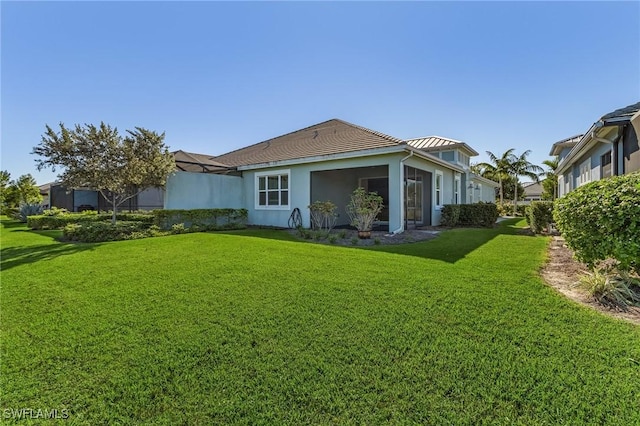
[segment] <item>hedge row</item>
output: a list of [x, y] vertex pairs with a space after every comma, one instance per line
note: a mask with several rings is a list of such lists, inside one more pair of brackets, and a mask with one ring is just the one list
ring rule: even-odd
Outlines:
[[151, 226], [147, 223], [139, 221], [118, 221], [115, 225], [110, 222], [103, 221], [99, 222], [86, 221], [77, 223], [70, 223], [63, 228], [63, 239], [67, 241], [90, 242], [97, 242], [114, 241], [144, 238], [158, 235], [159, 229], [155, 226]]
[[[158, 210], [147, 213], [119, 213], [115, 216], [117, 221], [141, 222], [149, 226], [153, 224], [165, 230], [171, 229], [173, 225], [181, 224], [188, 229], [194, 227], [207, 230], [236, 229], [246, 227], [248, 212], [244, 209], [195, 209], [191, 210]], [[34, 230], [49, 229], [63, 229], [66, 225], [90, 222], [106, 222], [112, 220], [112, 215], [108, 212], [99, 214], [92, 212], [47, 214], [28, 216], [27, 221], [28, 227]]]
[[618, 261], [622, 269], [634, 269], [640, 272], [640, 172], [613, 177], [589, 183], [577, 188], [555, 202], [553, 216], [556, 224], [567, 243], [575, 252], [578, 259], [593, 267], [600, 261], [612, 258]]
[[249, 212], [245, 209], [192, 209], [190, 210], [157, 210], [153, 212], [155, 219], [154, 223], [162, 229], [170, 229], [177, 224], [182, 224], [186, 229], [194, 227], [204, 228], [208, 230], [227, 229], [236, 229], [246, 227]]
[[553, 222], [553, 201], [533, 201], [528, 207], [527, 205], [526, 218], [527, 222], [534, 233], [540, 233]]
[[451, 227], [460, 226], [489, 227], [493, 227], [499, 215], [498, 214], [497, 206], [493, 203], [485, 203], [481, 202], [474, 204], [463, 204], [447, 205], [443, 206], [441, 220], [442, 225]]
[[[74, 224], [86, 222], [102, 222], [109, 221], [113, 218], [111, 213], [63, 213], [55, 215], [35, 215], [27, 217], [27, 225], [31, 230], [54, 229], [61, 229], [70, 224]], [[154, 223], [154, 216], [150, 214], [130, 213], [118, 213], [116, 216], [117, 221], [141, 222], [149, 226]]]

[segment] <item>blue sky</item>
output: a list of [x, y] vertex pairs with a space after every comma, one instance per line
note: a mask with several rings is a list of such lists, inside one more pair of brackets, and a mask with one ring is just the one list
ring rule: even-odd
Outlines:
[[229, 3], [203, 2], [1, 2], [1, 107], [2, 167], [15, 177], [31, 172], [40, 184], [55, 179], [53, 171], [37, 172], [31, 151], [40, 141], [46, 125], [107, 122], [122, 131], [137, 126], [165, 132], [169, 148], [217, 155], [335, 117], [401, 138], [437, 135], [463, 140], [483, 154], [473, 160], [486, 161], [486, 149], [498, 154], [512, 147], [519, 153], [531, 149], [530, 161], [540, 163], [547, 158], [552, 142], [583, 132], [604, 113], [640, 101], [640, 2], [485, 2], [327, 3], [289, 2]]

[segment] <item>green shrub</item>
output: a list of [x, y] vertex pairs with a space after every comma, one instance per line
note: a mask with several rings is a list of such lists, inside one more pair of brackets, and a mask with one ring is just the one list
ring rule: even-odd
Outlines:
[[242, 229], [246, 228], [248, 213], [247, 209], [193, 209], [189, 210], [156, 210], [152, 212], [154, 219], [154, 223], [162, 229], [170, 229], [175, 224], [183, 223], [186, 228], [191, 228], [194, 224], [206, 230], [238, 229]]
[[17, 219], [22, 222], [27, 222], [28, 217], [41, 214], [43, 210], [40, 204], [25, 203], [21, 204], [17, 213]]
[[497, 206], [493, 203], [486, 203], [480, 202], [473, 204], [451, 205], [445, 205], [442, 209], [444, 222], [441, 219], [441, 224], [447, 226], [470, 226], [493, 227], [498, 217], [498, 213]]
[[441, 219], [441, 225], [451, 227], [456, 226], [459, 220], [461, 211], [461, 205], [455, 204], [451, 205], [446, 205], [442, 207], [441, 214], [442, 214]]
[[330, 201], [320, 202], [322, 201], [316, 201], [309, 206], [312, 229], [316, 230], [329, 232], [332, 230], [336, 223], [338, 215], [336, 213], [337, 206]]
[[640, 279], [625, 271], [595, 269], [580, 279], [581, 286], [597, 301], [601, 304], [610, 308], [626, 311], [631, 307], [640, 307]]
[[58, 208], [54, 206], [49, 209], [43, 211], [42, 214], [46, 216], [56, 216], [67, 213], [67, 209], [63, 208]]
[[171, 232], [174, 234], [183, 234], [188, 232], [188, 231], [185, 227], [184, 223], [175, 223], [177, 224], [173, 224], [171, 228]]
[[536, 233], [541, 233], [543, 229], [548, 228], [549, 224], [553, 222], [553, 202], [549, 201], [533, 201], [528, 207], [526, 217], [531, 230]]
[[143, 222], [137, 221], [119, 221], [114, 225], [110, 222], [90, 222], [86, 222], [70, 223], [63, 228], [63, 239], [68, 241], [91, 242], [98, 242], [113, 241], [142, 238], [151, 236], [149, 226]]
[[622, 176], [618, 176], [592, 182], [577, 188], [561, 198], [555, 201], [553, 213], [554, 221], [568, 244], [574, 251], [578, 259], [593, 267], [597, 262], [612, 258], [618, 261], [622, 270], [633, 269], [640, 270], [640, 172]]
[[[31, 230], [52, 229], [61, 229], [71, 223], [94, 222], [109, 221], [113, 218], [111, 213], [97, 213], [94, 211], [87, 211], [80, 213], [73, 213], [54, 211], [51, 210], [43, 212], [41, 215], [31, 216], [27, 218], [27, 225]], [[117, 221], [132, 221], [145, 223], [148, 227], [154, 222], [154, 216], [150, 214], [132, 213], [119, 213], [115, 216]]]

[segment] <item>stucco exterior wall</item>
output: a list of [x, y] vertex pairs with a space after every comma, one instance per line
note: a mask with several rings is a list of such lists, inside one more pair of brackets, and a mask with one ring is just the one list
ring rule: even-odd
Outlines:
[[[248, 211], [248, 223], [287, 228], [289, 217], [295, 207], [300, 210], [304, 227], [310, 227], [310, 216], [308, 208], [312, 201], [311, 196], [312, 172], [371, 167], [382, 167], [386, 166], [389, 172], [389, 184], [390, 188], [389, 199], [390, 208], [389, 217], [389, 225], [391, 230], [397, 229], [400, 225], [400, 214], [396, 206], [400, 206], [400, 195], [392, 188], [400, 188], [399, 175], [399, 161], [401, 156], [396, 154], [361, 157], [353, 159], [346, 159], [282, 167], [278, 167], [247, 171], [243, 171], [243, 185], [246, 201], [245, 207]], [[289, 171], [289, 208], [285, 210], [260, 208], [256, 201], [256, 174], [269, 171], [279, 173]], [[335, 180], [337, 198], [328, 194], [314, 194], [315, 198], [323, 201], [329, 199], [337, 204], [343, 202], [358, 185], [357, 178], [349, 172], [344, 172], [345, 180], [341, 181]], [[341, 215], [340, 222], [348, 222], [344, 208], [341, 208]], [[378, 175], [381, 169], [371, 171], [371, 174]], [[319, 198], [327, 195], [324, 199]]]
[[164, 204], [164, 209], [187, 209], [210, 208], [244, 208], [243, 185], [243, 178], [235, 176], [184, 172], [176, 172], [167, 180]]

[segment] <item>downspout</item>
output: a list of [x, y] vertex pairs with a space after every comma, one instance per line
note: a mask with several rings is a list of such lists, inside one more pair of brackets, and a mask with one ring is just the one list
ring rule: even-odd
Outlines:
[[404, 188], [405, 181], [404, 172], [404, 162], [408, 159], [413, 156], [414, 152], [415, 151], [411, 150], [409, 155], [406, 156], [400, 160], [400, 206], [401, 218], [400, 222], [401, 226], [397, 229], [391, 232], [394, 234], [397, 234], [404, 231], [405, 211], [405, 202], [404, 197], [405, 199]]

